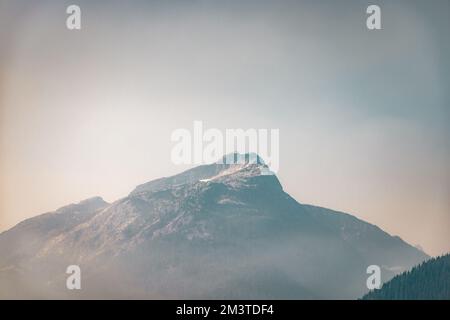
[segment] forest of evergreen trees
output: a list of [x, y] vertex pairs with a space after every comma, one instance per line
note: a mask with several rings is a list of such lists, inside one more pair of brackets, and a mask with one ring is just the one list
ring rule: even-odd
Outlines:
[[450, 254], [431, 259], [415, 267], [411, 270], [403, 273], [395, 277], [390, 281], [384, 284], [381, 289], [372, 291], [367, 294], [362, 298], [365, 300], [450, 300]]

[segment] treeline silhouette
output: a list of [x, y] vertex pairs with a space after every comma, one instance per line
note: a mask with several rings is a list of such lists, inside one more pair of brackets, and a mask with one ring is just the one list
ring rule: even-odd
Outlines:
[[363, 297], [364, 300], [450, 300], [450, 253], [442, 256], [430, 259], [415, 267], [411, 270], [403, 273], [395, 277], [390, 281], [384, 284], [381, 289], [375, 290], [370, 292]]

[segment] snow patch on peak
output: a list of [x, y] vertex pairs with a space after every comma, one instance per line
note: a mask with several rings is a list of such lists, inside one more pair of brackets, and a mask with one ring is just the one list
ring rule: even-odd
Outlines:
[[218, 174], [207, 179], [200, 179], [199, 182], [209, 182], [220, 178], [227, 177], [235, 175], [243, 178], [246, 177], [251, 177], [255, 176], [264, 175], [265, 170], [265, 166], [259, 164], [249, 163], [242, 164], [235, 164], [219, 172]]

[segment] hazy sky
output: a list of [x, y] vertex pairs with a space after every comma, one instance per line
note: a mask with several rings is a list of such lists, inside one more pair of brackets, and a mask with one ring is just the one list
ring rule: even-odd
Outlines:
[[[188, 167], [171, 164], [171, 132], [179, 127], [192, 130], [193, 120], [201, 120], [207, 128], [280, 128], [280, 170], [278, 175], [286, 191], [302, 203], [309, 203], [347, 212], [374, 224], [414, 245], [419, 244], [431, 255], [450, 251], [450, 48], [448, 36], [450, 28], [450, 4], [449, 0], [419, 1], [217, 1], [18, 1], [0, 0], [0, 232], [24, 219], [96, 195], [112, 201], [127, 195], [136, 185], [152, 179], [177, 173]], [[369, 3], [381, 5], [383, 30], [370, 31], [365, 27], [366, 9]], [[66, 27], [66, 6], [77, 3], [82, 9], [82, 30], [70, 32]]]

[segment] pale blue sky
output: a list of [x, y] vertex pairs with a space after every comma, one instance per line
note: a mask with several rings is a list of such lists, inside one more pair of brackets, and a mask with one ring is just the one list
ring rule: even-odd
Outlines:
[[[279, 177], [286, 191], [300, 201], [349, 212], [403, 238], [412, 244], [420, 244], [431, 255], [450, 251], [450, 87], [449, 1], [213, 1], [75, 1], [82, 9], [82, 31], [67, 31], [65, 8], [74, 1], [2, 1], [0, 9], [0, 231], [28, 217], [98, 194], [110, 202], [124, 196], [138, 184], [186, 169], [170, 163], [171, 132], [178, 128], [192, 129], [193, 120], [202, 120], [207, 128], [280, 128], [281, 145]], [[365, 26], [365, 10], [369, 3], [381, 5], [383, 30], [369, 31]]]

